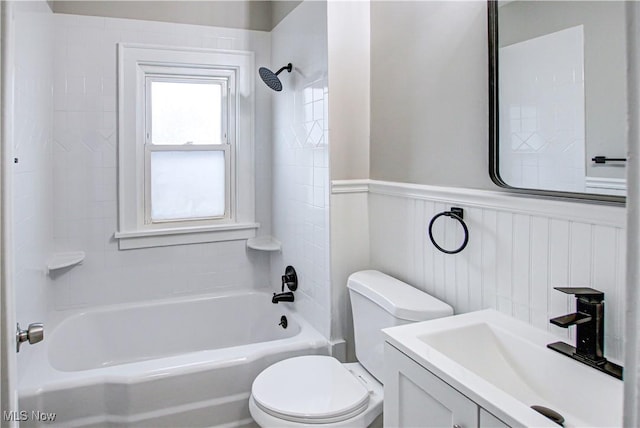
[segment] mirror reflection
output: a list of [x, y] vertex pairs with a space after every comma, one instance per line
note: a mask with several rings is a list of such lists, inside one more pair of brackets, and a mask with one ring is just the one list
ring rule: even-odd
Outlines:
[[565, 192], [622, 196], [626, 195], [625, 174], [627, 103], [625, 4], [618, 1], [505, 1], [497, 3], [498, 23], [497, 61], [498, 65], [498, 111], [497, 166], [498, 180], [511, 187]]

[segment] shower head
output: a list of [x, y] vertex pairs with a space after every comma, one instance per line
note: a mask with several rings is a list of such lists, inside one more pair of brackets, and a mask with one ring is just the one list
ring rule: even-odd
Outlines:
[[264, 67], [259, 67], [259, 74], [262, 79], [268, 87], [275, 91], [282, 91], [282, 84], [279, 78], [277, 77], [282, 71], [286, 70], [291, 73], [293, 64], [289, 63], [287, 65], [282, 67], [275, 73], [268, 69]]

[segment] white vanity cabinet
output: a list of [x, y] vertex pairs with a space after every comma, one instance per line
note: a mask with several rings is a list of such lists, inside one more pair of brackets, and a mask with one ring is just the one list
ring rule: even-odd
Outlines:
[[473, 428], [477, 427], [490, 428], [503, 428], [507, 425], [410, 358], [389, 343], [385, 343], [385, 364], [386, 368], [384, 382], [384, 426], [389, 428], [396, 427], [409, 428], [413, 427], [454, 428]]
[[484, 409], [479, 406], [479, 426], [485, 428], [507, 428], [510, 426], [505, 423]]

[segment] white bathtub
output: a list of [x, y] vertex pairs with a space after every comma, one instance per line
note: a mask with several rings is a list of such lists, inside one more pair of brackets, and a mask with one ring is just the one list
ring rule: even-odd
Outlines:
[[[252, 381], [260, 371], [277, 361], [297, 355], [327, 354], [327, 341], [301, 318], [287, 310], [284, 304], [271, 304], [271, 296], [265, 293], [243, 292], [131, 305], [122, 305], [68, 314], [34, 351], [29, 372], [20, 382], [20, 408], [25, 411], [56, 412], [55, 423], [65, 427], [80, 426], [243, 426], [252, 424], [248, 409], [248, 400]], [[279, 325], [282, 314], [287, 317], [288, 326], [285, 330]], [[21, 426], [38, 425], [32, 421]]]

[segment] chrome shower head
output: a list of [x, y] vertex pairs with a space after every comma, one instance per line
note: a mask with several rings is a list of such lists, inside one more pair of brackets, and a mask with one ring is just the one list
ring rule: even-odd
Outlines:
[[282, 84], [280, 80], [277, 76], [283, 71], [286, 70], [291, 73], [292, 69], [292, 64], [290, 63], [281, 68], [275, 73], [268, 69], [264, 67], [259, 67], [259, 74], [261, 78], [268, 87], [275, 91], [282, 91]]

